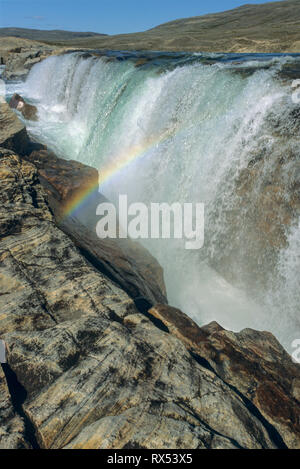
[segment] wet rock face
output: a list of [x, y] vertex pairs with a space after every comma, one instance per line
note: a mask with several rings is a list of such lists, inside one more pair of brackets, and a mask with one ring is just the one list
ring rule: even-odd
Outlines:
[[9, 104], [10, 108], [15, 109], [21, 112], [23, 116], [26, 120], [31, 120], [35, 121], [38, 119], [37, 116], [37, 110], [36, 106], [34, 106], [25, 102], [25, 101], [19, 94], [15, 93], [12, 97]]
[[72, 197], [76, 197], [77, 193], [86, 191], [91, 187], [96, 186], [98, 182], [98, 171], [91, 167], [76, 161], [70, 160], [64, 160], [56, 156], [53, 152], [49, 151], [45, 148], [40, 148], [31, 152], [26, 158], [26, 159], [34, 164], [37, 168], [43, 182], [45, 180], [52, 186], [52, 194], [49, 186], [49, 194], [56, 198], [61, 205], [61, 212], [64, 212], [64, 207]]
[[35, 164], [38, 169], [40, 179], [48, 195], [49, 202], [59, 227], [70, 236], [76, 245], [90, 262], [128, 293], [131, 298], [136, 299], [144, 298], [151, 305], [158, 303], [167, 303], [166, 292], [162, 268], [149, 252], [140, 244], [129, 239], [99, 239], [96, 234], [96, 208], [99, 203], [108, 201], [95, 190], [95, 196], [90, 199], [88, 206], [84, 206], [83, 215], [81, 219], [65, 215], [65, 207], [79, 194], [85, 193], [91, 187], [97, 187], [99, 177], [97, 170], [75, 161], [69, 161], [56, 157], [53, 153], [45, 150], [34, 151], [26, 158]]
[[11, 37], [1, 38], [0, 51], [0, 59], [5, 65], [4, 78], [8, 80], [24, 80], [33, 66], [50, 56], [60, 54], [74, 49], [74, 47], [64, 46], [52, 46], [42, 43], [21, 38]]
[[81, 252], [89, 261], [94, 266], [123, 289], [139, 305], [143, 308], [144, 301], [146, 309], [158, 302], [167, 303], [166, 289], [163, 274], [163, 270], [156, 260], [142, 245], [129, 239], [99, 239], [93, 229], [89, 229], [76, 218], [69, 217], [65, 220], [62, 220], [58, 226], [70, 237]]
[[189, 318], [180, 311], [165, 305], [157, 305], [148, 312], [163, 323], [170, 331], [170, 332], [183, 341], [191, 352], [198, 358], [199, 362], [206, 366], [231, 387], [233, 391], [241, 396], [247, 406], [263, 423], [278, 443], [281, 439], [290, 448], [300, 448], [300, 365], [293, 363], [290, 357], [271, 333], [246, 329], [238, 333], [226, 331], [216, 323], [200, 328]]
[[[145, 315], [139, 312], [128, 295], [86, 261], [70, 239], [55, 224], [35, 167], [9, 151], [2, 149], [0, 155], [0, 335], [7, 345], [8, 366], [25, 393], [18, 409], [20, 419], [35, 429], [34, 441], [42, 448], [248, 448], [275, 448], [295, 445], [291, 436], [289, 441], [280, 427], [280, 436], [257, 412], [256, 401], [252, 408], [246, 399], [246, 388], [240, 391], [225, 378], [227, 360], [224, 361], [224, 373], [220, 367], [221, 353], [211, 331], [196, 329], [181, 312], [161, 306]], [[283, 369], [289, 364], [288, 359], [271, 337], [264, 363], [260, 353], [264, 355], [266, 348], [259, 336], [257, 342], [253, 333], [251, 350], [253, 370], [258, 369], [263, 361], [263, 371], [273, 378], [274, 360]], [[225, 332], [244, 357], [248, 338]], [[232, 371], [236, 365], [239, 374], [241, 358], [232, 355], [230, 364]], [[0, 420], [0, 435], [6, 434], [8, 417]], [[4, 445], [18, 447], [20, 440], [4, 440]], [[194, 342], [208, 352], [204, 360]], [[181, 330], [177, 333], [171, 318], [176, 318]], [[209, 347], [214, 347], [216, 354], [208, 359]], [[213, 329], [218, 335], [224, 332], [216, 325]], [[28, 445], [28, 432], [24, 431], [23, 438]], [[10, 395], [14, 399], [15, 388], [11, 386]], [[285, 398], [289, 407], [289, 395], [286, 391]], [[184, 333], [189, 329], [187, 341]], [[239, 375], [230, 378], [237, 381]], [[6, 385], [1, 374], [1, 383]]]
[[0, 103], [0, 146], [17, 151], [19, 154], [24, 155], [27, 151], [29, 143], [29, 139], [25, 127], [15, 114], [11, 110], [6, 103]]

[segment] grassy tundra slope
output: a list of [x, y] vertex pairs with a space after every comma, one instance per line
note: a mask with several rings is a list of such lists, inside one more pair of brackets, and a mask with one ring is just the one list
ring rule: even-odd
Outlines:
[[12, 37], [21, 38], [44, 42], [47, 41], [56, 41], [73, 40], [81, 38], [104, 36], [104, 34], [100, 34], [91, 32], [75, 32], [60, 30], [40, 30], [20, 28], [15, 28], [12, 27], [8, 28], [0, 28], [0, 42], [2, 37]]
[[245, 5], [236, 9], [214, 14], [177, 20], [163, 24], [145, 32], [112, 36], [99, 36], [76, 38], [65, 41], [55, 41], [55, 43], [70, 46], [106, 49], [138, 50], [201, 51], [238, 52], [300, 52], [300, 0], [284, 0], [286, 1], [268, 3], [260, 5]]

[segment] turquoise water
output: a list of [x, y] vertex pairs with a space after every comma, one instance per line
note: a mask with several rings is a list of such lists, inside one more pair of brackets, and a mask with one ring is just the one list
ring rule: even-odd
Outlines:
[[[282, 186], [288, 202], [291, 195], [290, 170], [299, 179], [300, 137], [290, 116], [297, 106], [292, 99], [292, 80], [300, 70], [300, 55], [274, 55], [125, 53], [111, 52], [102, 57], [80, 53], [49, 58], [33, 67], [26, 82], [10, 85], [10, 92], [17, 90], [39, 107], [39, 122], [27, 124], [29, 131], [62, 157], [74, 159], [96, 167], [102, 172], [112, 168], [100, 189], [110, 200], [117, 202], [119, 194], [127, 194], [130, 202], [205, 202], [205, 246], [199, 251], [186, 251], [182, 240], [142, 240], [163, 266], [170, 304], [179, 307], [201, 324], [215, 320], [229, 329], [238, 330], [247, 327], [271, 330], [289, 350], [294, 338], [300, 338], [299, 308], [300, 300], [300, 234], [299, 221], [296, 216], [285, 228], [287, 240], [286, 246], [264, 251], [259, 241], [249, 235], [253, 228], [251, 206], [256, 204], [267, 183], [268, 174], [273, 174], [282, 155], [293, 155], [282, 176]], [[264, 170], [255, 176], [249, 198], [238, 195], [237, 185], [242, 173], [257, 155], [265, 160]], [[113, 163], [132, 154], [132, 160], [125, 168], [116, 167]], [[136, 66], [142, 57], [147, 60], [143, 65]], [[249, 238], [255, 261], [251, 261]]]

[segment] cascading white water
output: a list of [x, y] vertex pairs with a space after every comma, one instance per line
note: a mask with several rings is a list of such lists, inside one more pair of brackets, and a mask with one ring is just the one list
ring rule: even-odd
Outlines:
[[[236, 60], [216, 60], [210, 65], [203, 64], [200, 59], [184, 65], [173, 62], [136, 68], [132, 60], [112, 61], [106, 58], [90, 57], [79, 53], [49, 58], [33, 67], [25, 84], [19, 86], [18, 91], [37, 104], [39, 111], [39, 122], [27, 124], [29, 131], [61, 156], [78, 160], [103, 170], [122, 154], [134, 154], [130, 164], [112, 174], [101, 186], [101, 190], [110, 200], [117, 202], [119, 194], [127, 194], [129, 202], [204, 202], [206, 209], [206, 238], [204, 248], [199, 251], [186, 251], [182, 240], [142, 240], [146, 247], [153, 253], [164, 268], [169, 302], [183, 310], [201, 324], [215, 320], [230, 329], [237, 330], [246, 327], [271, 330], [289, 350], [293, 339], [300, 338], [299, 309], [300, 274], [299, 265], [300, 245], [298, 220], [294, 219], [286, 225], [288, 242], [270, 254], [259, 253], [260, 244], [252, 241], [259, 262], [252, 265], [247, 246], [252, 227], [248, 224], [250, 205], [259, 202], [269, 172], [275, 171], [280, 155], [293, 151], [296, 156], [288, 166], [299, 167], [299, 132], [295, 131], [288, 139], [275, 130], [284, 125], [274, 124], [274, 116], [279, 119], [284, 108], [287, 113], [286, 124], [290, 129], [289, 110], [293, 108], [290, 83], [276, 79], [277, 73], [285, 63], [299, 62], [300, 58], [284, 57], [251, 58]], [[238, 194], [237, 186], [243, 172], [257, 155], [266, 155], [264, 164], [251, 187], [251, 201]], [[260, 288], [260, 282], [250, 288], [246, 278], [256, 278], [260, 274], [265, 280]], [[271, 264], [264, 256], [276, 256]], [[232, 221], [228, 223], [228, 214], [235, 212]], [[228, 252], [227, 262], [218, 262]], [[289, 188], [287, 183], [284, 187], [288, 193]]]

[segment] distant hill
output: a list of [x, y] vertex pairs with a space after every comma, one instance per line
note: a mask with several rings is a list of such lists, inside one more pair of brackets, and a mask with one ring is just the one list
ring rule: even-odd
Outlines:
[[101, 34], [92, 32], [75, 32], [60, 30], [42, 30], [19, 28], [12, 28], [0, 28], [0, 37], [14, 37], [27, 39], [44, 42], [54, 41], [52, 42], [60, 41], [64, 41], [73, 40], [81, 38], [88, 38], [106, 36], [105, 34]]
[[[54, 34], [55, 39], [51, 39], [40, 36], [33, 36], [35, 29], [29, 38], [42, 40], [49, 43], [71, 47], [101, 49], [187, 51], [223, 52], [300, 52], [300, 0], [287, 0], [257, 5], [247, 5], [225, 12], [176, 20], [163, 24], [144, 32], [111, 36], [99, 35], [92, 33], [78, 33], [42, 31], [36, 33]], [[62, 39], [58, 39], [60, 33], [74, 36]]]
[[158, 26], [145, 32], [102, 37], [81, 38], [63, 42], [67, 45], [104, 49], [147, 50], [190, 51], [243, 52], [300, 52], [300, 0], [287, 0], [257, 5], [247, 5], [231, 10], [220, 13], [175, 20]]

